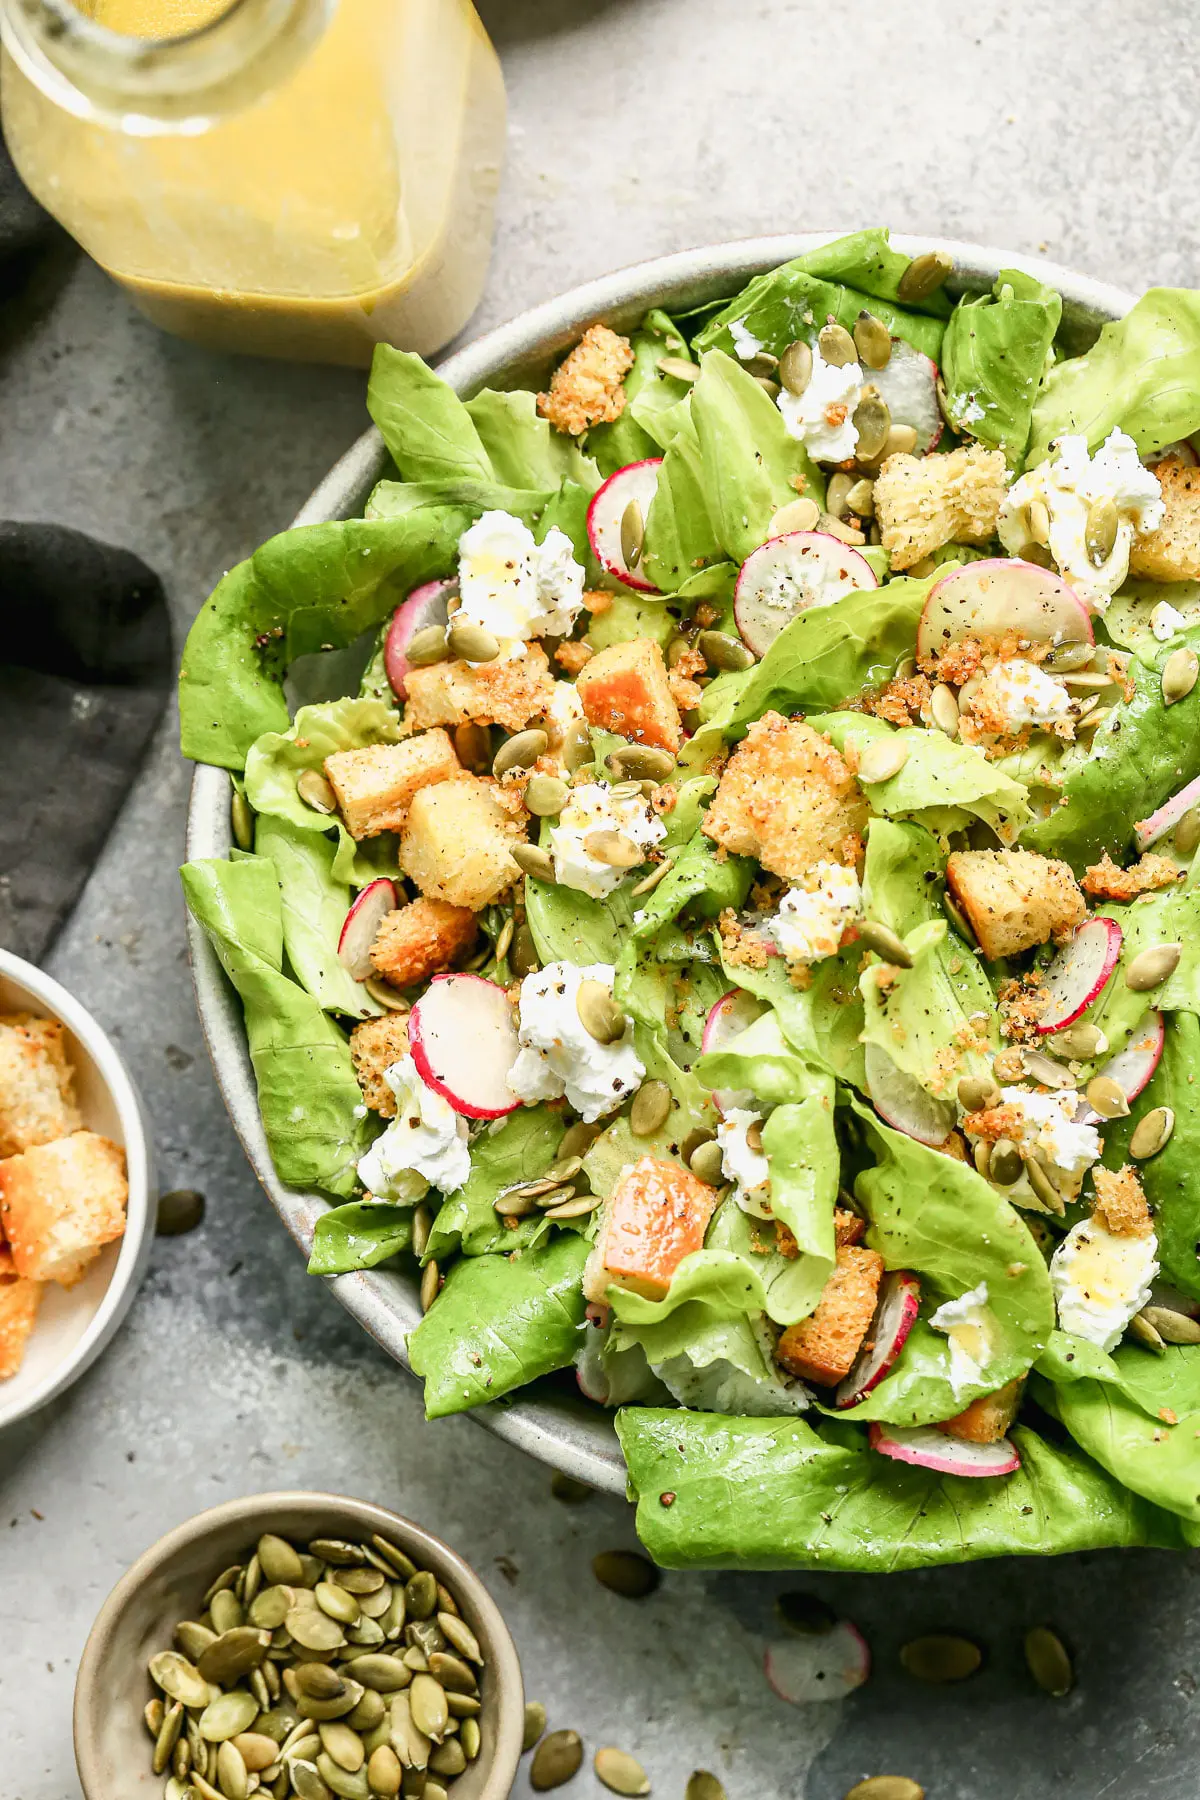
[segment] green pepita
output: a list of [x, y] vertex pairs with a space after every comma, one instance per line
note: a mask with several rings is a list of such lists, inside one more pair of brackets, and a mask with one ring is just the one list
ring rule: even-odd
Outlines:
[[1070, 1656], [1063, 1643], [1056, 1633], [1047, 1627], [1034, 1627], [1025, 1634], [1024, 1651], [1028, 1668], [1039, 1688], [1053, 1697], [1064, 1697], [1074, 1685], [1074, 1672]]
[[890, 427], [883, 451], [883, 458], [898, 454], [913, 454], [917, 448], [918, 434], [913, 426], [893, 423]]
[[[538, 846], [526, 843], [517, 843], [510, 848], [513, 859], [524, 874], [540, 882], [551, 885], [556, 881], [554, 862], [550, 853]], [[514, 959], [522, 939], [522, 934], [528, 927], [521, 927], [515, 932], [510, 963], [516, 968]], [[537, 967], [536, 953], [533, 967]]]
[[868, 368], [878, 370], [886, 366], [892, 355], [892, 341], [890, 332], [882, 320], [864, 309], [859, 314], [853, 330], [853, 339], [859, 361]]
[[337, 809], [337, 796], [331, 784], [319, 770], [305, 769], [296, 778], [296, 791], [300, 800], [313, 809], [325, 815], [333, 814]]
[[348, 1680], [344, 1684], [344, 1691], [340, 1697], [321, 1699], [313, 1698], [307, 1695], [301, 1695], [297, 1702], [297, 1709], [303, 1717], [317, 1723], [346, 1717], [359, 1704], [365, 1690], [356, 1682]]
[[459, 1739], [465, 1756], [468, 1761], [473, 1761], [478, 1757], [481, 1745], [481, 1728], [476, 1717], [468, 1717], [463, 1720], [460, 1728]]
[[697, 380], [701, 372], [699, 366], [685, 358], [676, 356], [664, 356], [658, 360], [657, 366], [661, 375], [690, 384]]
[[360, 1546], [349, 1541], [335, 1538], [318, 1538], [310, 1541], [308, 1548], [310, 1553], [334, 1569], [348, 1568], [362, 1565], [364, 1561], [364, 1553]]
[[[1061, 1216], [1065, 1210], [1065, 1200], [1042, 1163], [1034, 1154], [1023, 1159], [1024, 1171], [1030, 1187], [1038, 1200], [1048, 1211]], [[993, 1168], [995, 1165], [995, 1154], [993, 1150]]]
[[1194, 650], [1185, 646], [1173, 651], [1164, 664], [1161, 677], [1161, 688], [1164, 705], [1169, 707], [1186, 697], [1195, 686], [1200, 669], [1200, 658]]
[[322, 1722], [319, 1728], [320, 1742], [325, 1752], [341, 1769], [354, 1774], [366, 1761], [362, 1740], [358, 1733], [343, 1721]]
[[1085, 1097], [1095, 1112], [1105, 1119], [1112, 1119], [1129, 1115], [1129, 1105], [1124, 1090], [1117, 1081], [1110, 1077], [1098, 1075], [1089, 1082], [1085, 1090]]
[[419, 1673], [414, 1676], [408, 1695], [412, 1720], [418, 1731], [431, 1740], [438, 1741], [444, 1736], [449, 1716], [445, 1692], [440, 1683], [427, 1673]]
[[826, 508], [829, 515], [839, 519], [844, 518], [848, 510], [848, 494], [854, 483], [856, 478], [844, 472], [839, 471], [831, 475], [827, 484], [826, 501]]
[[437, 1605], [437, 1580], [430, 1572], [418, 1570], [408, 1581], [405, 1588], [406, 1604], [410, 1618], [416, 1621], [426, 1621], [434, 1616]]
[[373, 1689], [366, 1689], [360, 1701], [350, 1713], [344, 1715], [346, 1723], [358, 1732], [369, 1732], [382, 1723], [388, 1713], [388, 1703], [379, 1692]]
[[929, 704], [931, 721], [936, 728], [950, 738], [954, 738], [958, 735], [960, 719], [958, 702], [953, 689], [944, 683], [938, 683], [933, 687]]
[[700, 631], [695, 645], [709, 667], [720, 672], [735, 672], [751, 668], [756, 660], [753, 653], [741, 639], [715, 629]]
[[891, 1775], [883, 1775], [868, 1778], [855, 1784], [845, 1795], [844, 1800], [925, 1800], [925, 1790], [920, 1784], [909, 1778]]
[[857, 433], [854, 454], [859, 463], [872, 463], [881, 457], [886, 446], [892, 422], [890, 410], [882, 396], [874, 386], [866, 385], [852, 416], [852, 422]]
[[394, 1750], [387, 1744], [379, 1747], [372, 1752], [367, 1765], [367, 1778], [370, 1791], [382, 1800], [394, 1800], [401, 1792], [403, 1772], [403, 1767]]
[[184, 1707], [181, 1701], [176, 1700], [165, 1710], [156, 1739], [151, 1768], [156, 1775], [164, 1773], [175, 1749], [184, 1723]]
[[926, 299], [941, 288], [953, 270], [953, 259], [946, 252], [938, 250], [922, 253], [912, 260], [897, 284], [897, 298], [903, 305], [913, 304]]
[[605, 758], [606, 766], [617, 781], [633, 780], [638, 781], [649, 779], [659, 783], [666, 781], [675, 770], [675, 758], [668, 751], [651, 746], [630, 743], [614, 751]]
[[301, 1662], [293, 1669], [294, 1680], [298, 1693], [317, 1700], [338, 1699], [346, 1693], [346, 1684], [341, 1675], [327, 1664], [319, 1662]]
[[635, 570], [640, 560], [644, 541], [644, 520], [641, 506], [637, 498], [631, 498], [622, 513], [620, 524], [620, 542], [622, 559], [627, 570]]
[[603, 1785], [613, 1792], [626, 1797], [644, 1796], [650, 1792], [651, 1784], [640, 1762], [630, 1754], [617, 1748], [609, 1746], [597, 1750], [594, 1757], [594, 1767], [596, 1775]]
[[863, 518], [871, 518], [875, 517], [874, 483], [870, 479], [860, 478], [851, 485], [845, 496], [847, 509], [850, 514]]
[[462, 1618], [448, 1612], [442, 1611], [437, 1614], [437, 1621], [447, 1641], [462, 1657], [482, 1667], [484, 1659], [480, 1645], [475, 1634]]
[[429, 1672], [445, 1691], [472, 1693], [477, 1692], [478, 1684], [473, 1672], [467, 1663], [455, 1654], [447, 1651], [434, 1651], [428, 1656]]
[[548, 737], [546, 732], [539, 728], [528, 728], [509, 738], [503, 743], [493, 759], [492, 772], [497, 780], [513, 769], [528, 769], [548, 750]]
[[432, 1747], [430, 1740], [418, 1729], [412, 1717], [409, 1692], [403, 1692], [393, 1697], [391, 1712], [391, 1745], [405, 1768], [427, 1769], [429, 1755]]
[[546, 1791], [562, 1785], [573, 1777], [581, 1766], [583, 1750], [582, 1741], [577, 1731], [567, 1729], [552, 1732], [539, 1743], [532, 1760], [529, 1772], [530, 1784], [535, 1791]]
[[784, 505], [773, 514], [768, 525], [768, 538], [798, 532], [806, 532], [816, 529], [822, 510], [814, 499], [801, 497]]
[[221, 1686], [232, 1685], [261, 1664], [269, 1646], [269, 1634], [250, 1626], [239, 1626], [226, 1631], [204, 1650], [197, 1663], [200, 1674], [207, 1680]]
[[1132, 959], [1125, 971], [1126, 986], [1136, 992], [1146, 991], [1157, 986], [1171, 975], [1178, 965], [1182, 952], [1182, 944], [1178, 942], [1156, 945], [1142, 951]]
[[820, 354], [826, 363], [839, 368], [856, 361], [857, 353], [854, 339], [846, 328], [831, 319], [819, 330], [817, 342]]
[[441, 1276], [438, 1264], [434, 1258], [426, 1263], [422, 1273], [419, 1294], [420, 1303], [423, 1313], [428, 1312], [437, 1298], [441, 1287]]
[[1200, 1322], [1187, 1315], [1163, 1306], [1151, 1305], [1142, 1309], [1140, 1316], [1156, 1330], [1165, 1344], [1190, 1346], [1200, 1344]]
[[219, 1635], [240, 1627], [244, 1624], [244, 1610], [234, 1590], [223, 1590], [214, 1596], [210, 1606], [210, 1617], [214, 1631]]
[[576, 1009], [579, 1020], [590, 1037], [602, 1045], [615, 1044], [624, 1037], [628, 1023], [627, 1017], [615, 1001], [607, 986], [596, 980], [589, 979], [580, 982], [576, 997]]
[[341, 1800], [370, 1800], [370, 1792], [365, 1769], [361, 1769], [353, 1774], [341, 1768], [331, 1755], [324, 1750], [315, 1758], [317, 1772], [330, 1791]]
[[785, 349], [780, 359], [778, 374], [782, 386], [790, 393], [798, 397], [805, 393], [811, 380], [813, 365], [812, 349], [805, 340], [796, 340]]
[[204, 1707], [213, 1697], [210, 1685], [190, 1661], [177, 1653], [168, 1651], [151, 1658], [148, 1667], [151, 1679], [165, 1694], [189, 1708]]
[[209, 1702], [199, 1717], [198, 1726], [201, 1737], [208, 1743], [219, 1743], [252, 1729], [260, 1710], [252, 1695], [241, 1689], [234, 1689]]
[[724, 1171], [722, 1147], [714, 1140], [707, 1140], [697, 1145], [688, 1160], [688, 1166], [697, 1179], [711, 1186], [718, 1186], [723, 1178]]
[[302, 1649], [318, 1653], [327, 1653], [343, 1647], [346, 1641], [342, 1624], [316, 1608], [295, 1607], [286, 1617], [285, 1626], [290, 1636]]
[[1165, 1355], [1166, 1346], [1164, 1340], [1151, 1322], [1140, 1313], [1130, 1320], [1127, 1329], [1127, 1335], [1143, 1347], [1159, 1355]]
[[259, 1540], [256, 1549], [263, 1576], [269, 1585], [303, 1585], [304, 1569], [300, 1555], [289, 1542], [276, 1534], [266, 1533]]
[[332, 1583], [359, 1599], [371, 1596], [382, 1590], [387, 1583], [387, 1577], [376, 1566], [365, 1565], [331, 1570], [330, 1577]]
[[959, 1081], [956, 1092], [959, 1103], [964, 1111], [969, 1113], [984, 1110], [999, 1105], [1001, 1098], [1001, 1090], [994, 1081], [986, 1077], [966, 1076]]
[[475, 664], [486, 664], [494, 661], [499, 657], [501, 647], [498, 639], [485, 628], [469, 620], [452, 622], [446, 634], [447, 644], [453, 657]]
[[165, 1708], [162, 1699], [156, 1696], [146, 1704], [143, 1710], [143, 1719], [150, 1737], [156, 1740], [162, 1727], [165, 1714]]
[[467, 1758], [457, 1736], [450, 1736], [430, 1753], [429, 1766], [436, 1774], [448, 1778], [454, 1778], [463, 1773], [466, 1767]]
[[634, 1096], [630, 1112], [630, 1129], [635, 1137], [651, 1137], [665, 1124], [670, 1112], [672, 1100], [671, 1090], [666, 1082], [656, 1079], [644, 1081]]
[[879, 955], [888, 963], [900, 968], [908, 969], [914, 966], [913, 956], [900, 936], [888, 926], [876, 921], [864, 920], [857, 926], [859, 939], [867, 949]]
[[535, 775], [528, 781], [523, 799], [527, 810], [536, 817], [557, 817], [566, 805], [570, 791], [566, 783], [557, 777], [544, 775]]
[[357, 1623], [361, 1610], [356, 1596], [342, 1587], [328, 1581], [318, 1582], [314, 1591], [318, 1607], [331, 1618], [345, 1626]]
[[951, 1684], [967, 1679], [979, 1669], [983, 1656], [978, 1646], [970, 1640], [956, 1635], [935, 1633], [918, 1637], [905, 1644], [900, 1650], [900, 1662], [905, 1671], [916, 1679], [933, 1684]]
[[481, 1710], [481, 1701], [477, 1695], [467, 1695], [447, 1692], [447, 1705], [451, 1719], [465, 1720], [477, 1716]]
[[260, 1774], [278, 1759], [278, 1747], [272, 1738], [260, 1732], [241, 1733], [231, 1741], [237, 1748], [248, 1772]]
[[199, 1227], [203, 1222], [206, 1203], [204, 1193], [194, 1189], [176, 1189], [161, 1195], [157, 1205], [155, 1230], [157, 1236], [170, 1237], [186, 1234]]
[[217, 1755], [216, 1769], [218, 1785], [226, 1800], [247, 1800], [249, 1789], [248, 1771], [240, 1753], [232, 1741], [226, 1740], [220, 1744]]
[[195, 1663], [207, 1647], [216, 1640], [217, 1634], [208, 1627], [198, 1622], [190, 1620], [182, 1620], [175, 1628], [175, 1639], [185, 1657]]
[[526, 1702], [524, 1717], [522, 1752], [528, 1752], [538, 1742], [545, 1730], [547, 1717], [545, 1707], [540, 1701]]
[[409, 1673], [399, 1657], [381, 1653], [358, 1656], [345, 1665], [346, 1673], [365, 1688], [384, 1694], [396, 1692], [408, 1685]]
[[596, 1579], [609, 1590], [625, 1598], [634, 1599], [647, 1597], [660, 1586], [661, 1574], [657, 1567], [638, 1552], [620, 1549], [598, 1553], [593, 1559], [592, 1566]]
[[413, 667], [427, 667], [446, 660], [450, 657], [447, 628], [440, 625], [431, 625], [415, 633], [410, 640], [404, 654], [406, 662]]
[[1200, 845], [1200, 806], [1193, 806], [1180, 820], [1174, 832], [1174, 843], [1177, 853], [1182, 857], [1191, 857]]
[[1046, 1040], [1048, 1047], [1056, 1053], [1071, 1060], [1084, 1062], [1093, 1060], [1107, 1049], [1108, 1043], [1104, 1033], [1095, 1025], [1085, 1021], [1080, 1021], [1059, 1032], [1055, 1033]]

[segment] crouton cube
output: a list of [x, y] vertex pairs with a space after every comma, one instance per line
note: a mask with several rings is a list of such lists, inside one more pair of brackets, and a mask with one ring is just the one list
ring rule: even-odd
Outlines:
[[388, 914], [381, 923], [370, 952], [371, 961], [380, 975], [396, 987], [410, 986], [450, 967], [475, 941], [478, 930], [476, 915], [471, 910], [422, 895], [407, 905]]
[[545, 715], [554, 697], [554, 680], [545, 651], [537, 644], [528, 645], [522, 657], [473, 666], [458, 659], [409, 670], [406, 677], [407, 699], [405, 723], [420, 732], [436, 726], [483, 725], [496, 724], [513, 733]]
[[1132, 576], [1165, 582], [1200, 579], [1200, 468], [1185, 466], [1172, 458], [1161, 462], [1152, 470], [1158, 479], [1165, 508], [1164, 520], [1154, 531], [1135, 536], [1131, 547], [1129, 569]]
[[672, 695], [662, 648], [651, 639], [640, 638], [609, 646], [596, 653], [577, 676], [576, 689], [589, 725], [675, 754], [683, 741], [679, 710]]
[[128, 1192], [123, 1149], [112, 1141], [85, 1129], [48, 1144], [40, 1145], [0, 1162], [0, 1217], [18, 1275], [37, 1281], [55, 1280], [69, 1287], [78, 1279], [103, 1245], [123, 1236]]
[[0, 1379], [7, 1379], [17, 1373], [23, 1360], [26, 1344], [34, 1326], [44, 1287], [40, 1281], [17, 1278], [0, 1282]]
[[630, 341], [602, 324], [592, 325], [552, 375], [548, 392], [537, 395], [538, 412], [563, 434], [578, 436], [595, 424], [616, 421], [627, 403], [622, 379], [635, 362]]
[[409, 1053], [407, 1014], [390, 1011], [380, 1016], [362, 1021], [353, 1028], [350, 1035], [350, 1055], [366, 1106], [386, 1118], [393, 1118], [397, 1112], [395, 1094], [384, 1078], [386, 1070]]
[[938, 1425], [939, 1431], [958, 1439], [981, 1444], [996, 1443], [1004, 1437], [1015, 1419], [1019, 1408], [1024, 1378], [1018, 1377], [999, 1390], [976, 1399], [959, 1415]]
[[399, 865], [427, 897], [476, 912], [500, 896], [521, 873], [511, 853], [513, 844], [525, 840], [524, 827], [512, 809], [520, 804], [518, 796], [506, 793], [492, 779], [463, 774], [457, 779], [421, 789], [413, 798], [401, 835]]
[[324, 770], [335, 791], [346, 827], [357, 841], [401, 828], [413, 795], [422, 787], [455, 777], [462, 769], [447, 732], [435, 728], [394, 744], [379, 744], [362, 749], [336, 752], [325, 759]]
[[895, 570], [905, 570], [950, 542], [983, 545], [995, 536], [1000, 509], [1006, 494], [1007, 470], [1003, 453], [972, 445], [943, 454], [919, 458], [900, 452], [884, 461], [874, 487], [874, 505], [883, 545]]
[[1086, 903], [1068, 864], [1029, 851], [955, 851], [947, 861], [946, 877], [949, 888], [966, 915], [986, 959], [992, 960], [1013, 955], [1050, 940], [1063, 938], [1086, 919]]
[[837, 1246], [850, 1246], [859, 1244], [866, 1232], [866, 1220], [846, 1208], [837, 1207], [834, 1214], [835, 1240]]
[[845, 761], [826, 739], [801, 720], [788, 720], [770, 711], [752, 727], [727, 764], [702, 826], [707, 835], [729, 851], [754, 857], [768, 870], [790, 881], [800, 881], [820, 860], [852, 867], [862, 854], [862, 837], [869, 809]]
[[826, 1388], [835, 1385], [850, 1372], [874, 1317], [884, 1265], [880, 1253], [857, 1245], [842, 1244], [837, 1248], [835, 1265], [813, 1315], [785, 1329], [776, 1348], [776, 1359], [787, 1372]]
[[82, 1122], [74, 1100], [72, 1071], [66, 1056], [65, 1028], [60, 1022], [25, 1013], [0, 1015], [0, 1157], [10, 1156], [78, 1130]]
[[1128, 1163], [1117, 1171], [1111, 1171], [1098, 1164], [1093, 1167], [1092, 1176], [1095, 1192], [1093, 1215], [1107, 1231], [1118, 1236], [1149, 1236], [1154, 1228], [1148, 1204], [1137, 1173]]
[[10, 1279], [16, 1276], [16, 1269], [12, 1256], [11, 1247], [0, 1229], [0, 1281]]
[[623, 1172], [606, 1205], [596, 1246], [585, 1270], [584, 1290], [590, 1300], [603, 1302], [608, 1285], [617, 1285], [655, 1300], [665, 1294], [681, 1261], [702, 1247], [717, 1199], [717, 1189], [703, 1182], [676, 1161], [646, 1155]]

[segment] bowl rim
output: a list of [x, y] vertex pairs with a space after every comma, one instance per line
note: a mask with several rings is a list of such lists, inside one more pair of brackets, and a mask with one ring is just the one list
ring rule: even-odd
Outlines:
[[92, 1625], [79, 1660], [74, 1691], [72, 1726], [76, 1764], [85, 1800], [118, 1800], [102, 1783], [104, 1777], [97, 1760], [96, 1711], [102, 1706], [105, 1664], [111, 1636], [126, 1609], [143, 1585], [185, 1548], [223, 1528], [245, 1522], [249, 1534], [255, 1523], [293, 1512], [324, 1512], [331, 1518], [352, 1519], [356, 1528], [398, 1538], [401, 1548], [415, 1548], [422, 1562], [455, 1587], [455, 1596], [493, 1648], [488, 1665], [494, 1667], [499, 1706], [496, 1744], [478, 1800], [505, 1800], [519, 1763], [523, 1733], [524, 1692], [521, 1668], [514, 1640], [499, 1607], [474, 1567], [447, 1542], [413, 1520], [371, 1502], [318, 1490], [278, 1490], [225, 1501], [183, 1520], [144, 1550], [107, 1595]]
[[0, 1385], [0, 1431], [40, 1409], [80, 1377], [105, 1348], [125, 1316], [148, 1264], [154, 1237], [151, 1197], [154, 1171], [153, 1147], [146, 1116], [135, 1086], [116, 1047], [90, 1012], [59, 982], [37, 966], [0, 947], [0, 976], [24, 990], [32, 1002], [66, 1025], [89, 1053], [113, 1102], [120, 1124], [127, 1165], [128, 1195], [125, 1230], [107, 1288], [88, 1325], [68, 1356], [16, 1407], [8, 1408]]
[[[437, 365], [437, 371], [458, 393], [469, 395], [488, 383], [516, 385], [564, 348], [594, 319], [628, 324], [654, 305], [690, 305], [745, 284], [752, 276], [844, 235], [845, 231], [822, 231], [750, 238], [690, 249], [633, 264], [573, 288], [531, 308], [467, 344]], [[189, 914], [187, 932], [197, 1005], [216, 1078], [236, 1132], [264, 1189], [299, 1246], [309, 1252], [316, 1220], [331, 1204], [318, 1195], [287, 1187], [275, 1173], [261, 1121], [239, 1004], [210, 942]], [[470, 1413], [471, 1418], [553, 1467], [606, 1492], [625, 1495], [626, 1472], [611, 1416], [585, 1400], [537, 1385]], [[1044, 259], [981, 244], [931, 235], [894, 233], [890, 244], [907, 255], [941, 249], [954, 260], [950, 292], [989, 292], [1001, 270], [1016, 269], [1033, 276], [1062, 294], [1067, 324], [1093, 336], [1102, 324], [1125, 315], [1136, 295]], [[328, 1278], [338, 1298], [384, 1349], [408, 1370], [407, 1336], [421, 1318], [415, 1281], [378, 1269]], [[361, 435], [321, 482], [292, 522], [292, 527], [354, 516], [390, 462], [381, 436], [373, 425]], [[231, 777], [223, 768], [199, 764], [193, 778], [187, 830], [187, 858], [226, 856], [231, 842], [229, 815]]]

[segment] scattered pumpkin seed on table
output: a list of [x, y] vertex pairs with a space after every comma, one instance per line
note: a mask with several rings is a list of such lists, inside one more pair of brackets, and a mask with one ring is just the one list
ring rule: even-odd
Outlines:
[[529, 1774], [530, 1785], [537, 1791], [546, 1791], [564, 1784], [576, 1774], [582, 1763], [583, 1747], [579, 1734], [572, 1729], [559, 1729], [544, 1737], [538, 1745], [531, 1762]]
[[725, 1789], [717, 1777], [708, 1770], [695, 1770], [689, 1778], [686, 1789], [685, 1800], [727, 1800]]
[[657, 1589], [661, 1581], [661, 1574], [658, 1568], [640, 1553], [626, 1550], [612, 1550], [599, 1553], [593, 1558], [593, 1571], [598, 1581], [611, 1591], [625, 1598], [634, 1599], [647, 1597]]
[[982, 1661], [982, 1653], [977, 1645], [969, 1639], [951, 1634], [934, 1633], [916, 1637], [900, 1649], [900, 1662], [905, 1671], [916, 1679], [932, 1684], [947, 1685], [967, 1679], [979, 1669]]

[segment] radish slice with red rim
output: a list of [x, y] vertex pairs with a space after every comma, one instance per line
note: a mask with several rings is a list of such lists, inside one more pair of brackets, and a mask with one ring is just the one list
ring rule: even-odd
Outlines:
[[359, 893], [348, 910], [339, 937], [337, 952], [339, 959], [356, 981], [365, 981], [376, 973], [370, 958], [370, 952], [383, 919], [397, 907], [397, 892], [392, 880], [381, 878], [372, 882]]
[[864, 369], [864, 382], [875, 385], [888, 407], [893, 424], [911, 426], [917, 433], [916, 455], [924, 455], [934, 449], [942, 436], [943, 420], [937, 396], [938, 367], [930, 358], [902, 339], [893, 338], [891, 355], [885, 367], [878, 370]]
[[842, 1699], [865, 1682], [870, 1674], [871, 1658], [869, 1647], [857, 1628], [849, 1620], [837, 1620], [827, 1632], [778, 1638], [767, 1645], [763, 1666], [768, 1683], [779, 1698], [793, 1705], [803, 1705], [818, 1701]]
[[890, 1372], [906, 1342], [919, 1311], [920, 1285], [918, 1278], [909, 1271], [890, 1271], [883, 1277], [875, 1316], [855, 1363], [836, 1391], [835, 1401], [838, 1408], [849, 1408], [859, 1403]]
[[977, 1478], [1009, 1475], [1020, 1468], [1020, 1456], [1007, 1438], [989, 1444], [981, 1444], [952, 1438], [931, 1426], [908, 1428], [872, 1423], [869, 1428], [870, 1446], [879, 1453], [894, 1460], [943, 1474]]
[[1077, 1020], [1100, 996], [1119, 960], [1123, 933], [1114, 920], [1095, 916], [1080, 926], [1048, 967], [1041, 992], [1045, 997], [1037, 1031], [1044, 1036], [1062, 1030]]
[[867, 1089], [875, 1108], [885, 1123], [920, 1142], [935, 1148], [943, 1144], [954, 1127], [957, 1115], [953, 1104], [931, 1095], [915, 1077], [902, 1070], [884, 1050], [872, 1043], [867, 1043], [864, 1057]]
[[[752, 1025], [767, 1009], [767, 1004], [746, 990], [732, 989], [714, 1003], [706, 1018], [701, 1037], [701, 1053], [708, 1054], [723, 1049]], [[721, 1113], [740, 1107], [753, 1107], [755, 1100], [752, 1090], [713, 1090], [714, 1104]]]
[[419, 631], [434, 625], [445, 626], [448, 620], [448, 600], [456, 585], [452, 580], [434, 580], [414, 589], [395, 611], [387, 633], [384, 649], [384, 663], [389, 682], [395, 695], [402, 700], [407, 699], [406, 678], [409, 666], [406, 653], [411, 638]]
[[508, 1078], [520, 1049], [508, 995], [501, 986], [473, 974], [436, 975], [410, 1013], [408, 1028], [410, 1050], [418, 1073], [425, 1084], [444, 1097], [458, 1113], [475, 1118], [498, 1118], [517, 1109], [521, 1102], [508, 1085]]
[[1070, 643], [1094, 643], [1094, 634], [1087, 606], [1059, 575], [1016, 557], [978, 560], [948, 574], [935, 584], [926, 599], [917, 630], [917, 657], [923, 663], [938, 657], [947, 647], [967, 637], [998, 640], [1013, 634], [1036, 643], [1060, 647]]
[[1148, 818], [1136, 823], [1134, 833], [1135, 843], [1139, 852], [1143, 852], [1175, 829], [1185, 815], [1200, 803], [1200, 776], [1187, 784], [1169, 799]]
[[1165, 1021], [1162, 1012], [1152, 1009], [1146, 1012], [1138, 1022], [1126, 1047], [1102, 1065], [1098, 1072], [1116, 1081], [1130, 1102], [1147, 1086], [1160, 1061], [1165, 1040]]
[[660, 591], [626, 563], [622, 547], [622, 522], [632, 501], [637, 503], [643, 528], [656, 493], [662, 458], [645, 460], [624, 466], [607, 479], [593, 496], [588, 509], [586, 527], [591, 550], [605, 571], [636, 591], [652, 594]]
[[800, 530], [769, 539], [745, 560], [736, 584], [734, 603], [735, 620], [744, 643], [761, 658], [784, 628], [803, 611], [836, 603], [853, 591], [878, 587], [878, 578], [864, 557], [830, 533]]

